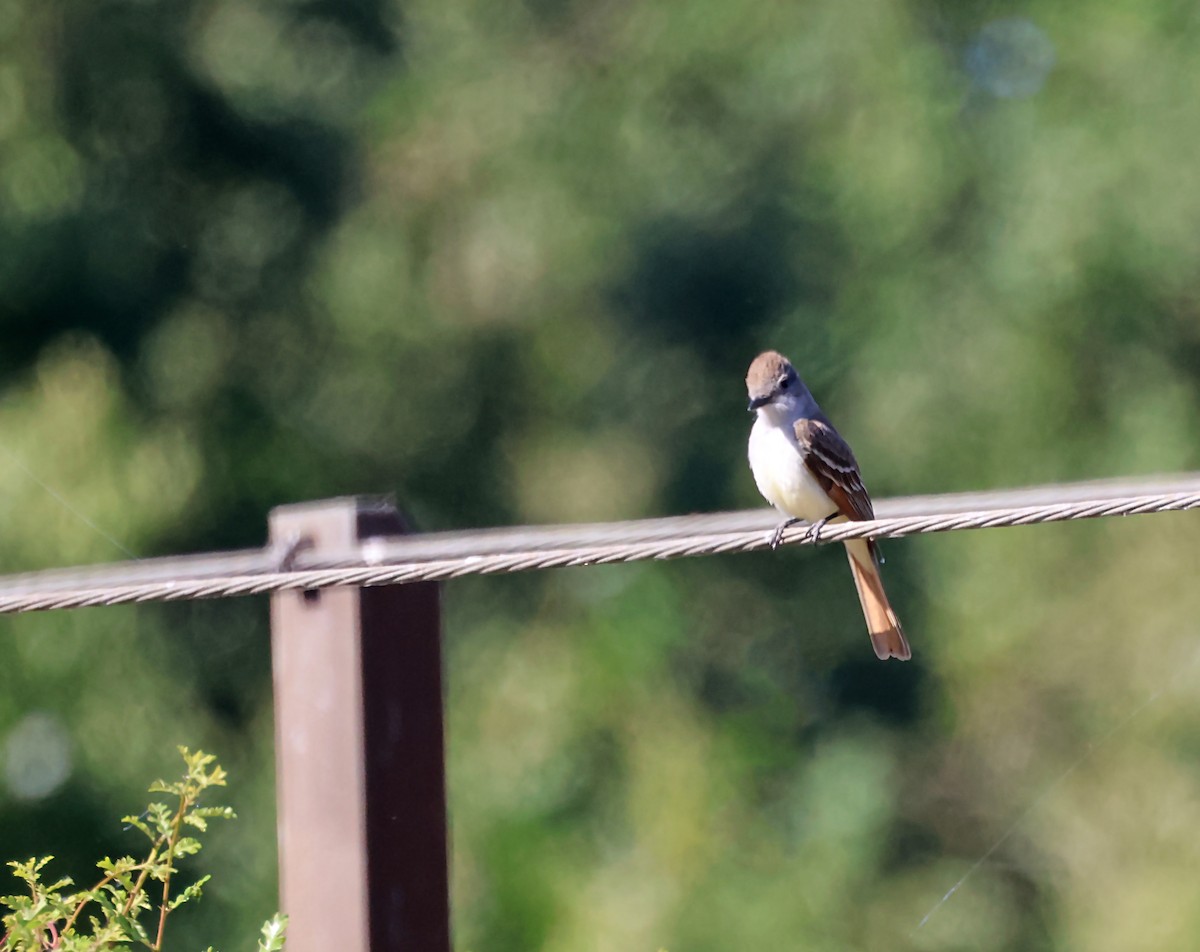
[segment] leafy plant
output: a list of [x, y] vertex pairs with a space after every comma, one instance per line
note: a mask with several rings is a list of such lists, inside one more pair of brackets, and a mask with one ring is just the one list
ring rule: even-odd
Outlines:
[[[113, 860], [107, 856], [96, 864], [104, 875], [92, 888], [75, 892], [66, 891], [75, 884], [68, 876], [47, 882], [42, 876], [53, 856], [10, 862], [16, 878], [23, 882], [29, 893], [0, 897], [0, 905], [12, 910], [2, 918], [4, 933], [0, 943], [2, 952], [95, 952], [133, 943], [162, 952], [168, 915], [186, 903], [199, 898], [210, 876], [205, 874], [178, 890], [176, 861], [201, 850], [199, 835], [207, 831], [209, 820], [236, 818], [231, 807], [197, 805], [207, 788], [226, 785], [226, 774], [212, 755], [179, 747], [187, 769], [182, 779], [172, 782], [157, 780], [148, 791], [170, 795], [175, 803], [151, 802], [141, 815], [124, 817], [122, 821], [144, 833], [151, 845], [143, 860], [128, 856]], [[262, 926], [258, 952], [278, 952], [284, 945], [287, 918], [277, 913]]]

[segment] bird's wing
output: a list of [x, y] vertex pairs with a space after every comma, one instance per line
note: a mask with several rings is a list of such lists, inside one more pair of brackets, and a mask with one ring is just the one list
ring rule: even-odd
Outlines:
[[837, 507], [839, 512], [850, 520], [870, 520], [874, 518], [872, 503], [862, 480], [858, 465], [849, 446], [829, 423], [819, 419], [807, 418], [796, 421], [794, 431], [804, 463]]

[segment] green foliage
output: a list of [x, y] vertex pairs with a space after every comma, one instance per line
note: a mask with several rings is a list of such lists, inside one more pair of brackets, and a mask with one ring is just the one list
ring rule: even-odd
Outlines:
[[[178, 859], [200, 852], [200, 839], [181, 835], [185, 825], [205, 832], [208, 820], [236, 818], [229, 807], [197, 806], [207, 788], [226, 785], [226, 774], [212, 755], [179, 747], [187, 771], [180, 780], [153, 782], [149, 792], [169, 794], [173, 803], [152, 802], [141, 815], [123, 817], [123, 822], [143, 832], [151, 846], [143, 859], [125, 856], [116, 860], [106, 857], [96, 864], [104, 875], [92, 888], [73, 892], [66, 891], [75, 883], [68, 877], [45, 882], [42, 872], [54, 857], [10, 862], [15, 877], [24, 883], [28, 893], [0, 897], [0, 903], [11, 911], [3, 917], [3, 948], [12, 952], [40, 952], [48, 948], [70, 952], [96, 952], [135, 943], [157, 952], [164, 949], [165, 928], [169, 914], [188, 902], [199, 899], [211, 875], [200, 876], [172, 895]], [[286, 918], [278, 914], [263, 924], [259, 952], [276, 952], [284, 946]]]
[[260, 952], [278, 952], [284, 948], [286, 936], [287, 917], [280, 913], [277, 913], [263, 924], [258, 948]]

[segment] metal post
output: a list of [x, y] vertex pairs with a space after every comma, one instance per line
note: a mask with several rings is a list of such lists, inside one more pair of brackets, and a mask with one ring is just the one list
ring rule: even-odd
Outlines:
[[[450, 950], [439, 599], [435, 582], [365, 588], [346, 587], [274, 594], [271, 605], [273, 671], [275, 699], [278, 823], [282, 909], [289, 915], [288, 952], [446, 952]], [[370, 536], [401, 534], [406, 529], [392, 506], [375, 500], [340, 499], [275, 509], [270, 520], [272, 542], [279, 547], [300, 536], [312, 542], [305, 555], [345, 551]]]

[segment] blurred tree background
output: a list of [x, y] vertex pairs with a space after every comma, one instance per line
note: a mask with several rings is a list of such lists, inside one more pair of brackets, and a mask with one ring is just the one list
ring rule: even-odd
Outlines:
[[[632, 517], [761, 505], [745, 463], [744, 367], [766, 346], [789, 353], [857, 453], [875, 497], [1188, 469], [1200, 466], [1200, 14], [1175, 0], [1080, 4], [865, 0], [756, 3], [737, 0], [0, 0], [0, 569], [10, 570], [263, 543], [267, 510], [288, 501], [392, 490], [425, 529]], [[773, 949], [1193, 949], [1200, 935], [1200, 780], [1195, 516], [1173, 516], [910, 539], [888, 545], [887, 585], [914, 645], [912, 664], [879, 664], [872, 655], [842, 554], [807, 550], [453, 582], [445, 591], [456, 944], [487, 952]], [[276, 904], [271, 700], [265, 600], [240, 600], [0, 618], [0, 859], [52, 852], [81, 881], [95, 857], [132, 848], [114, 819], [140, 802], [145, 782], [174, 768], [176, 742], [214, 750], [229, 769], [240, 822], [212, 834], [216, 878], [202, 903], [180, 915], [180, 946], [242, 948]], [[999, 840], [999, 845], [920, 930], [921, 917]]]

